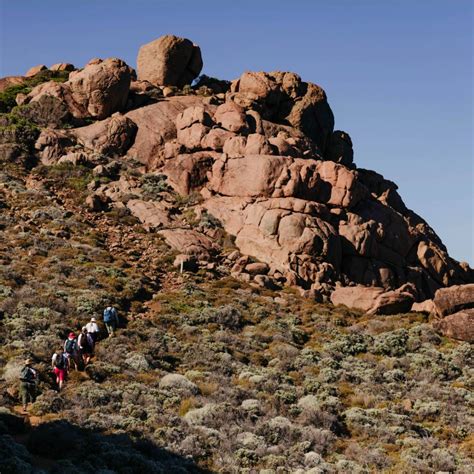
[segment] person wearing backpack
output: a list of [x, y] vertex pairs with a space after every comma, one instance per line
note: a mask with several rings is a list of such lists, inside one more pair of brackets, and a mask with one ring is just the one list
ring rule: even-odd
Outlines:
[[64, 353], [69, 360], [69, 362], [73, 361], [76, 372], [78, 369], [78, 364], [77, 360], [78, 354], [78, 346], [75, 334], [71, 332], [65, 342], [63, 347]]
[[94, 346], [95, 346], [96, 343], [98, 338], [99, 332], [99, 328], [97, 324], [95, 317], [91, 318], [91, 319], [89, 323], [87, 323], [85, 327], [86, 327], [87, 331], [91, 338]]
[[77, 340], [79, 351], [81, 355], [83, 361], [84, 367], [88, 365], [90, 361], [93, 351], [92, 341], [90, 336], [87, 331], [87, 327], [83, 327], [81, 332]]
[[23, 407], [23, 411], [27, 412], [28, 403], [34, 403], [36, 396], [36, 385], [38, 377], [37, 371], [32, 367], [32, 360], [28, 358], [25, 360], [24, 365], [20, 373], [20, 388], [19, 392], [21, 399]]
[[64, 353], [62, 346], [52, 355], [52, 365], [53, 371], [56, 376], [56, 382], [58, 386], [58, 391], [61, 391], [69, 369], [69, 360]]
[[118, 317], [117, 312], [115, 308], [111, 306], [109, 306], [104, 310], [103, 315], [103, 319], [108, 333], [108, 337], [113, 337], [115, 331], [118, 324]]

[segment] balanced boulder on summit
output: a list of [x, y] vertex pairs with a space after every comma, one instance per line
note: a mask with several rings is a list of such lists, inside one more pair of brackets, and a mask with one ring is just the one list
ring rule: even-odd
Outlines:
[[200, 48], [189, 40], [172, 35], [165, 35], [141, 47], [138, 54], [137, 61], [137, 65], [138, 79], [148, 81], [155, 85], [161, 85], [182, 87], [187, 84], [190, 84], [200, 73], [203, 65]]

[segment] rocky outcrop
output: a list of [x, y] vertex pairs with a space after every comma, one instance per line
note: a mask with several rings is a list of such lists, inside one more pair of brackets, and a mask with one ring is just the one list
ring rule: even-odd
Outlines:
[[410, 311], [414, 299], [412, 289], [405, 286], [393, 291], [387, 291], [383, 288], [377, 287], [365, 287], [360, 285], [352, 287], [338, 287], [331, 293], [331, 302], [335, 305], [343, 305], [350, 308], [359, 310], [369, 314], [389, 314], [402, 313]]
[[[431, 299], [440, 288], [474, 282], [474, 274], [467, 264], [461, 264], [450, 258], [441, 240], [425, 221], [406, 207], [395, 184], [378, 173], [355, 166], [353, 141], [347, 132], [334, 129], [334, 118], [323, 89], [291, 72], [246, 72], [230, 84], [203, 79], [195, 89], [186, 87], [202, 69], [201, 50], [188, 39], [166, 36], [141, 47], [138, 57], [138, 81], [132, 69], [119, 59], [92, 59], [83, 70], [71, 72], [66, 83], [49, 82], [39, 85], [27, 96], [18, 98], [24, 105], [19, 113], [45, 127], [35, 145], [42, 164], [67, 163], [95, 166], [95, 176], [116, 180], [109, 183], [91, 183], [90, 189], [99, 204], [103, 202], [130, 212], [150, 231], [158, 229], [170, 246], [193, 261], [210, 258], [219, 248], [217, 242], [226, 232], [239, 251], [239, 261], [232, 263], [232, 274], [265, 287], [280, 284], [298, 285], [307, 294], [327, 299], [331, 293], [335, 304], [343, 304], [371, 313], [408, 311], [413, 303]], [[179, 222], [163, 203], [171, 197], [156, 198], [154, 190], [145, 197], [138, 178], [116, 176], [105, 171], [107, 157], [125, 161], [134, 167], [134, 172], [166, 177], [166, 183], [157, 186], [192, 208], [188, 218]], [[77, 125], [92, 118], [97, 122], [68, 130], [50, 130], [62, 127], [65, 121]], [[249, 257], [269, 268], [263, 273], [254, 274]], [[455, 303], [450, 312], [467, 308], [464, 303]], [[9, 147], [4, 154], [13, 156], [16, 149]]]
[[188, 195], [193, 190], [201, 188], [207, 179], [207, 175], [212, 168], [213, 163], [220, 155], [216, 153], [208, 150], [189, 154], [181, 154], [172, 160], [168, 161], [160, 171], [167, 176], [169, 184], [181, 195]]
[[29, 69], [25, 74], [25, 77], [29, 78], [34, 76], [40, 72], [48, 69], [46, 65], [40, 64], [41, 65], [34, 66]]
[[76, 69], [73, 64], [69, 63], [57, 63], [49, 67], [49, 69], [52, 71], [73, 71]]
[[2, 92], [8, 88], [14, 86], [16, 86], [21, 85], [25, 83], [26, 79], [24, 76], [8, 76], [6, 77], [0, 78], [0, 92]]
[[158, 232], [163, 236], [170, 247], [182, 254], [187, 255], [191, 255], [203, 259], [209, 259], [212, 253], [214, 253], [218, 248], [212, 241], [210, 238], [199, 232], [187, 229], [165, 229]]
[[317, 144], [322, 153], [326, 150], [334, 125], [334, 117], [327, 101], [326, 95], [322, 88], [314, 84], [303, 82], [298, 75], [290, 72], [245, 72], [240, 78], [231, 84], [231, 96], [234, 101], [247, 108], [253, 108], [259, 111], [264, 119], [279, 123], [288, 123], [293, 127], [300, 130]]
[[103, 119], [124, 108], [129, 92], [131, 77], [131, 70], [121, 59], [110, 58], [103, 61], [98, 60], [88, 64], [83, 70], [70, 72], [69, 80], [64, 83], [60, 83], [52, 81], [41, 84], [36, 87], [28, 94], [25, 103], [33, 103], [43, 100], [44, 96], [51, 96], [64, 103], [73, 117], [80, 119], [92, 117], [98, 119]]
[[448, 337], [472, 343], [474, 342], [474, 309], [471, 308], [457, 312], [433, 323], [434, 327], [445, 336]]
[[100, 119], [110, 116], [111, 114], [124, 108], [128, 95], [131, 79], [131, 71], [124, 61], [114, 58], [110, 58], [100, 62], [88, 65], [81, 71], [71, 73], [67, 83], [70, 87], [73, 100], [87, 111], [88, 116]]
[[124, 155], [133, 143], [137, 130], [136, 124], [129, 118], [118, 113], [105, 120], [97, 122], [88, 126], [74, 129], [69, 133], [82, 145], [87, 148], [106, 155]]
[[435, 312], [435, 307], [433, 301], [434, 300], [428, 299], [421, 302], [417, 302], [413, 303], [411, 310], [413, 312], [419, 312], [429, 314], [431, 314]]
[[202, 104], [202, 99], [194, 96], [186, 96], [182, 97], [172, 97], [163, 101], [136, 109], [129, 112], [125, 116], [129, 118], [137, 125], [138, 129], [133, 146], [128, 151], [127, 155], [136, 159], [142, 163], [148, 166], [149, 169], [157, 169], [164, 164], [165, 160], [166, 145], [171, 143], [177, 136], [177, 131], [175, 121], [177, 116], [187, 108], [195, 105]]
[[437, 290], [433, 301], [435, 308], [436, 315], [439, 317], [443, 317], [465, 309], [474, 308], [474, 284], [467, 284], [465, 285], [457, 285]]
[[192, 82], [199, 74], [203, 65], [200, 48], [189, 40], [172, 35], [165, 35], [141, 47], [138, 54], [137, 61], [137, 67], [138, 79], [142, 80], [146, 80], [153, 84], [157, 85], [176, 86], [181, 87]]
[[132, 199], [127, 202], [127, 207], [135, 217], [137, 217], [144, 226], [148, 229], [157, 229], [161, 227], [171, 225], [171, 220], [169, 216], [169, 206], [162, 202], [155, 202], [145, 201], [138, 199]]

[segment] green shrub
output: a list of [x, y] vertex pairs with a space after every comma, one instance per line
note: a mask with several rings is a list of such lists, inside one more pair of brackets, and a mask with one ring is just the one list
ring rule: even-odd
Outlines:
[[27, 79], [21, 84], [10, 86], [0, 93], [0, 113], [9, 113], [16, 105], [16, 97], [19, 93], [26, 94], [30, 93], [33, 88], [38, 85], [48, 81], [63, 82], [67, 81], [69, 76], [69, 72], [63, 71], [52, 71], [46, 70], [40, 72], [33, 77]]

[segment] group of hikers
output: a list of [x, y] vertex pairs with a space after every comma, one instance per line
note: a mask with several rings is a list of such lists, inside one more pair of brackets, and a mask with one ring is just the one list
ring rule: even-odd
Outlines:
[[[75, 370], [86, 367], [94, 354], [95, 346], [98, 340], [100, 329], [94, 316], [82, 329], [78, 336], [74, 332], [70, 332], [63, 345], [58, 347], [52, 356], [51, 363], [51, 367], [56, 379], [57, 388], [60, 393], [63, 386], [71, 366], [74, 365]], [[24, 411], [26, 412], [29, 403], [34, 403], [36, 396], [36, 388], [39, 378], [38, 371], [32, 367], [33, 362], [31, 358], [27, 358], [24, 363], [24, 366], [20, 374], [20, 395]], [[113, 337], [119, 322], [117, 311], [113, 306], [108, 306], [103, 312], [103, 321], [107, 331], [108, 337]]]

